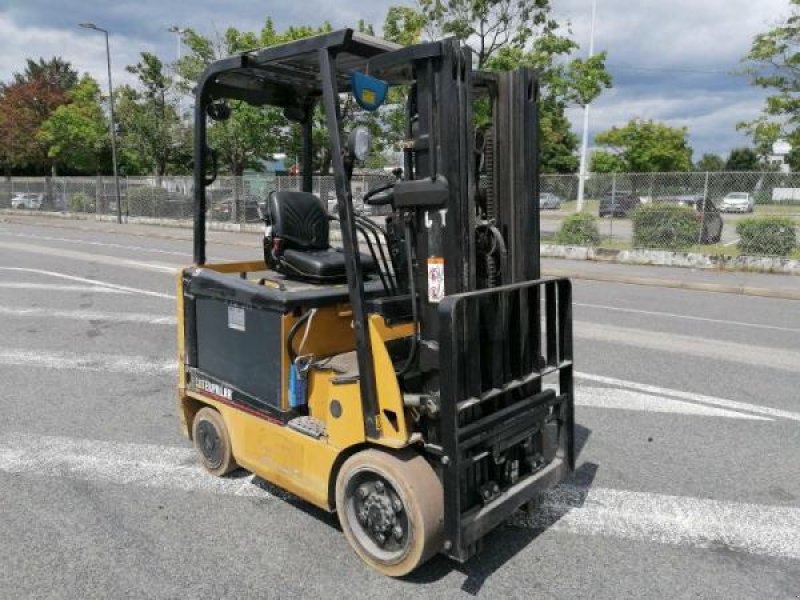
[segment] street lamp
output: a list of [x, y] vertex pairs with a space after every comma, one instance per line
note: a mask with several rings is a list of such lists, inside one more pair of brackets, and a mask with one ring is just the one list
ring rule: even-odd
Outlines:
[[[576, 210], [581, 213], [584, 202], [585, 184], [587, 173], [588, 132], [589, 126], [589, 103], [584, 106], [582, 141], [580, 160], [578, 190], [577, 205]], [[594, 41], [596, 14], [596, 0], [592, 0], [592, 10], [590, 36], [589, 59], [594, 55]]]
[[97, 26], [93, 23], [80, 23], [79, 26], [83, 28], [90, 29], [104, 33], [105, 37], [107, 61], [109, 96], [110, 118], [109, 132], [111, 137], [112, 153], [112, 163], [115, 187], [117, 206], [117, 219], [118, 223], [122, 224], [122, 209], [120, 187], [118, 174], [117, 159], [116, 138], [114, 108], [114, 100], [111, 69], [111, 62], [109, 42], [109, 32]]
[[[189, 30], [172, 24], [167, 30], [168, 32], [176, 34], [176, 51], [177, 59], [176, 63], [180, 61], [181, 57], [182, 36]], [[182, 100], [182, 95], [179, 89], [177, 101], [179, 117], [183, 120]]]

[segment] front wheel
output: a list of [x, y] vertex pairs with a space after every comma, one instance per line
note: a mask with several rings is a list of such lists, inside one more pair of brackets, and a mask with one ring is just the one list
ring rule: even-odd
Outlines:
[[336, 503], [340, 524], [349, 543], [364, 562], [383, 574], [394, 577], [406, 575], [430, 558], [441, 549], [443, 518], [443, 488], [434, 470], [424, 458], [412, 451], [395, 454], [373, 449], [369, 449], [357, 453], [346, 461], [339, 472], [336, 483]]

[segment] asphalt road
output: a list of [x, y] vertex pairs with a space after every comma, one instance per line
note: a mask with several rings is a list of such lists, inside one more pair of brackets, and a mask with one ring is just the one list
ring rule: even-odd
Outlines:
[[[333, 518], [244, 473], [220, 480], [201, 473], [189, 443], [179, 435], [175, 407], [174, 267], [190, 262], [190, 242], [0, 222], [0, 399], [4, 412], [0, 425], [0, 598], [377, 598], [645, 598], [799, 598], [800, 584], [800, 302], [595, 282], [574, 282], [579, 456], [576, 476], [549, 495], [542, 512], [531, 520], [519, 516], [487, 538], [484, 552], [462, 566], [439, 557], [406, 580], [389, 580], [367, 570], [350, 550]], [[233, 246], [211, 247], [211, 258], [248, 258], [259, 251]]]

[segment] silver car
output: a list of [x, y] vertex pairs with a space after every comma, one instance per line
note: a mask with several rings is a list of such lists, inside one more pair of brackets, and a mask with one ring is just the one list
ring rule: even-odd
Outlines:
[[11, 200], [11, 208], [14, 209], [38, 210], [42, 208], [44, 198], [44, 194], [40, 193], [16, 193]]
[[750, 193], [740, 192], [733, 192], [726, 195], [723, 199], [720, 206], [720, 210], [724, 212], [734, 212], [749, 213], [754, 211], [754, 198]]
[[541, 192], [539, 199], [539, 205], [540, 209], [559, 209], [561, 206], [561, 198], [554, 193], [546, 192]]

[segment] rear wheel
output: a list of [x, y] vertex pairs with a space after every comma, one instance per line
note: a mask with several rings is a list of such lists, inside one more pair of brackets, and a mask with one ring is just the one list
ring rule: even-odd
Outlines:
[[378, 450], [368, 449], [355, 454], [344, 463], [336, 480], [336, 502], [340, 523], [348, 541], [363, 561], [383, 574], [395, 577], [408, 574], [439, 551], [442, 543], [443, 497], [442, 485], [432, 468], [422, 456], [410, 451], [397, 455]]
[[238, 468], [233, 456], [229, 435], [223, 419], [219, 412], [209, 407], [205, 407], [196, 414], [193, 423], [193, 438], [194, 444], [201, 458], [204, 468], [212, 474], [218, 476], [223, 476]]

